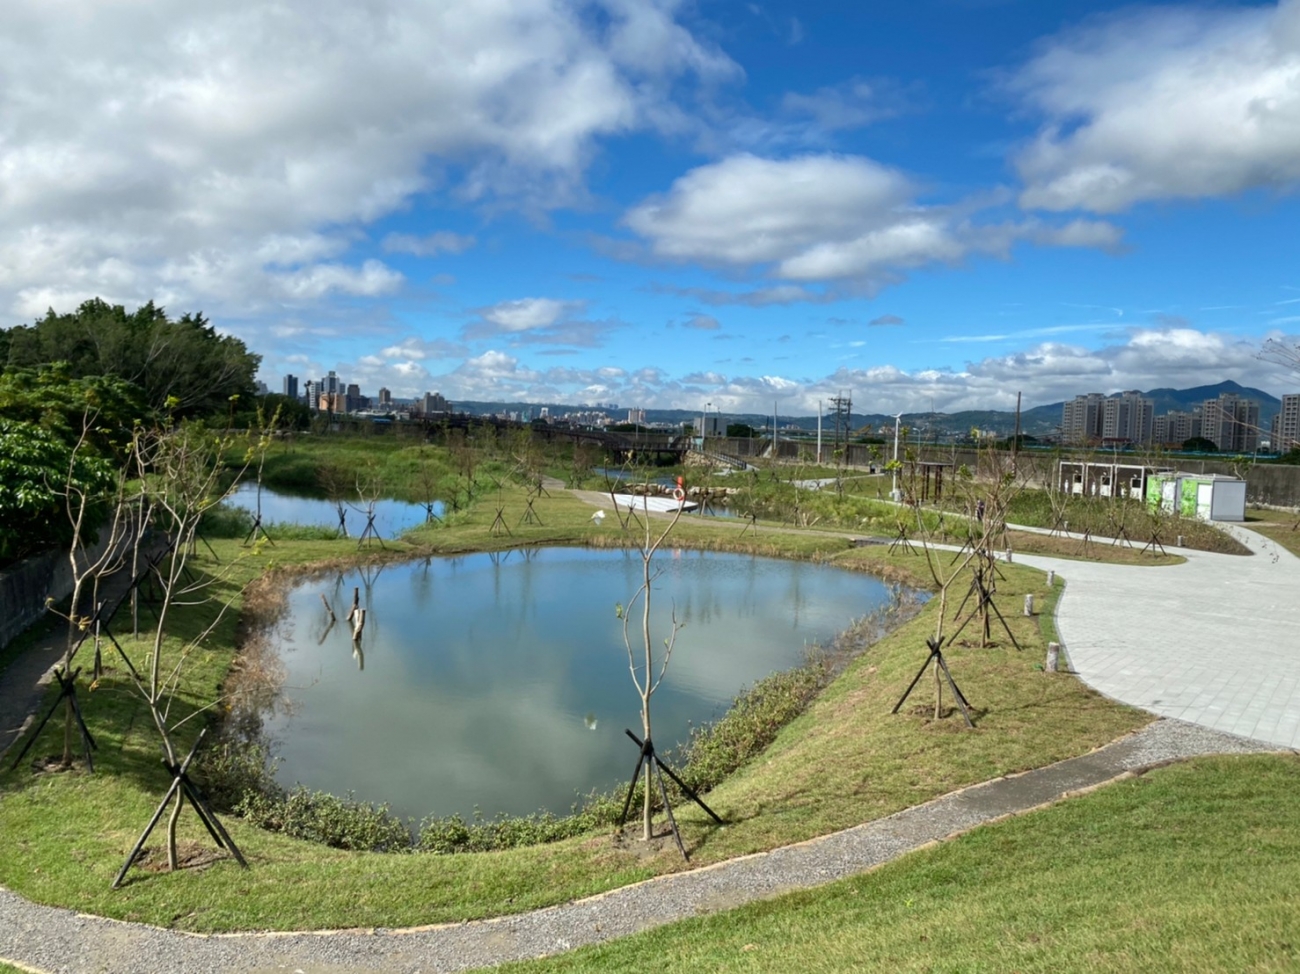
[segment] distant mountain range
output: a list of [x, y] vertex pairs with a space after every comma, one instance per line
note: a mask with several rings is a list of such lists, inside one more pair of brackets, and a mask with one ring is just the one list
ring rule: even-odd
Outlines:
[[[1261, 427], [1266, 430], [1280, 407], [1280, 400], [1266, 392], [1230, 381], [1186, 389], [1158, 388], [1142, 394], [1153, 400], [1156, 416], [1172, 410], [1189, 410], [1226, 392], [1257, 401], [1260, 406]], [[1015, 427], [1014, 411], [973, 410], [951, 413], [904, 413], [901, 424], [911, 428], [937, 434], [965, 434], [973, 427], [1010, 435]], [[627, 408], [585, 407], [571, 405], [492, 402], [460, 402], [455, 405], [475, 414], [518, 412], [525, 414], [531, 408], [547, 406], [552, 416], [589, 409], [604, 412], [619, 419], [626, 418]], [[1021, 429], [1025, 434], [1041, 436], [1053, 434], [1062, 421], [1064, 401], [1024, 409], [1021, 415]], [[850, 426], [855, 432], [869, 426], [887, 436], [894, 426], [894, 416], [887, 414], [863, 414], [854, 412], [850, 417]], [[667, 410], [645, 409], [646, 422], [680, 424], [699, 419], [700, 410]], [[771, 422], [771, 414], [725, 413], [729, 422], [748, 424], [760, 429]], [[778, 416], [781, 427], [792, 425], [809, 431], [817, 429], [816, 415], [796, 417]], [[823, 431], [829, 435], [832, 418], [823, 416]]]

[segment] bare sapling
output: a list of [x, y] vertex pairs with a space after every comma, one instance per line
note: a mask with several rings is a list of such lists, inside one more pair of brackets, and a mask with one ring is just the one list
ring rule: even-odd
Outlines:
[[73, 690], [64, 696], [64, 732], [60, 768], [71, 767], [79, 715], [72, 665], [80, 647], [97, 627], [100, 606], [100, 583], [127, 565], [133, 540], [140, 534], [134, 491], [124, 470], [92, 454], [90, 437], [98, 422], [99, 407], [88, 401], [83, 411], [80, 433], [69, 454], [67, 467], [58, 489], [71, 530], [67, 554], [72, 586], [65, 649], [60, 662], [64, 679]]
[[[202, 519], [225, 498], [225, 459], [235, 446], [234, 437], [210, 432], [200, 425], [183, 424], [173, 428], [137, 432], [133, 453], [140, 483], [150, 502], [154, 529], [165, 538], [167, 553], [153, 565], [153, 574], [159, 590], [155, 627], [142, 675], [132, 672], [135, 688], [144, 701], [159, 737], [166, 765], [175, 777], [167, 795], [174, 798], [166, 829], [167, 866], [174, 871], [178, 865], [176, 842], [177, 823], [189, 794], [200, 817], [216, 834], [225, 832], [201, 803], [184, 773], [191, 755], [181, 755], [179, 732], [187, 723], [219, 706], [221, 698], [176, 707], [187, 689], [187, 665], [225, 616], [237, 594], [232, 590], [220, 595], [218, 588], [232, 569], [233, 563], [197, 570], [194, 542]], [[191, 619], [201, 617], [198, 629], [182, 639], [174, 634], [177, 611], [185, 611]], [[265, 434], [245, 454], [241, 475], [270, 442]], [[134, 857], [134, 851], [113, 885], [119, 885]], [[148, 829], [135, 848], [137, 852], [148, 834]]]
[[[654, 556], [676, 526], [685, 510], [681, 503], [660, 530], [651, 518], [648, 505], [644, 500], [640, 516], [629, 506], [628, 531], [636, 533], [637, 551], [641, 561], [640, 584], [629, 599], [627, 606], [617, 605], [616, 612], [622, 622], [623, 637], [630, 673], [640, 701], [642, 740], [648, 742], [652, 740], [652, 721], [651, 700], [662, 681], [671, 660], [677, 636], [682, 626], [673, 611], [668, 635], [662, 640], [662, 652], [656, 655], [651, 623], [653, 584], [662, 573], [653, 566]], [[646, 761], [644, 769], [644, 787], [642, 819], [643, 831], [642, 839], [648, 841], [653, 838], [652, 822], [653, 800], [652, 762]], [[640, 606], [638, 631], [634, 634], [632, 619], [639, 599]]]

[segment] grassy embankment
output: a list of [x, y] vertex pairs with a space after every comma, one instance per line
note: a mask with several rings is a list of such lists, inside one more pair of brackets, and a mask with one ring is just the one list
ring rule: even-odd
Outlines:
[[1295, 971], [1300, 968], [1300, 927], [1295, 908], [1295, 890], [1300, 881], [1300, 806], [1292, 799], [1300, 780], [1300, 759], [1289, 755], [1195, 760], [1117, 783], [1058, 805], [972, 831], [948, 843], [914, 853], [863, 876], [536, 962], [507, 965], [497, 969], [510, 974], [643, 971], [649, 964], [666, 971], [775, 972], [796, 969], [814, 974], [847, 971], [1059, 972], [1089, 970], [1123, 972]]
[[[33, 774], [30, 766], [0, 773], [0, 883], [34, 900], [112, 916], [195, 930], [411, 925], [511, 913], [568, 900], [684, 867], [671, 846], [645, 854], [637, 842], [618, 844], [604, 831], [548, 845], [484, 854], [447, 856], [349, 853], [264, 832], [235, 819], [228, 825], [254, 867], [246, 873], [225, 859], [169, 875], [137, 869], [122, 890], [108, 886], [167, 782], [145, 712], [119, 670], [112, 670], [85, 699], [86, 716], [100, 742], [96, 773]], [[715, 790], [709, 801], [730, 823], [719, 829], [688, 807], [679, 818], [696, 866], [800, 840], [881, 816], [969, 784], [1079, 754], [1146, 723], [1148, 716], [1105, 700], [1068, 676], [1041, 673], [1045, 620], [1005, 613], [1025, 649], [954, 647], [949, 658], [955, 674], [977, 710], [978, 729], [968, 732], [950, 709], [936, 722], [929, 699], [914, 699], [900, 716], [889, 716], [891, 707], [920, 664], [935, 604], [852, 663], [770, 747]], [[493, 491], [443, 525], [424, 528], [376, 558], [547, 543], [610, 545], [623, 543], [611, 516], [601, 527], [590, 522], [591, 508], [560, 492], [536, 505], [545, 525], [521, 524], [525, 500], [521, 488]], [[734, 526], [695, 521], [678, 525], [678, 544], [807, 558], [906, 579], [924, 576], [922, 556], [851, 547], [845, 539], [817, 533], [750, 532], [742, 537]], [[247, 583], [269, 571], [292, 572], [298, 566], [358, 557], [355, 542], [289, 540], [243, 553], [235, 540], [214, 541], [222, 564], [213, 563], [204, 548], [195, 568], [206, 573], [225, 572], [217, 590], [236, 601]], [[182, 707], [213, 698], [231, 663], [239, 632], [232, 612], [187, 669]], [[1051, 604], [1040, 573], [1009, 565], [998, 597], [1015, 608], [1029, 591]], [[186, 849], [208, 851], [211, 843], [188, 812], [181, 828]], [[205, 624], [203, 607], [180, 614], [177, 639]], [[512, 537], [490, 530], [499, 502]], [[35, 753], [52, 753], [57, 739], [47, 736]], [[126, 649], [140, 658], [144, 648], [130, 641]]]

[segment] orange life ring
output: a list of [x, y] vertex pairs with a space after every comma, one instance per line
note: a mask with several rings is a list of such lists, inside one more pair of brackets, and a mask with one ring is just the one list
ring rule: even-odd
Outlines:
[[673, 498], [680, 503], [685, 500], [685, 491], [680, 487], [676, 487], [673, 492]]

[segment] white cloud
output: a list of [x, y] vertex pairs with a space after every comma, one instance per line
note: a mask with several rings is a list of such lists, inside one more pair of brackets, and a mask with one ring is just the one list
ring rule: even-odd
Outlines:
[[[0, 305], [24, 316], [43, 301], [99, 295], [128, 302], [154, 298], [230, 313], [316, 300], [327, 293], [375, 294], [390, 289], [393, 280], [363, 268], [344, 275], [337, 267], [350, 232], [437, 188], [546, 208], [574, 200], [599, 137], [642, 129], [672, 129], [682, 112], [673, 101], [682, 79], [734, 77], [738, 69], [725, 55], [676, 24], [674, 3], [600, 0], [589, 6], [550, 0], [503, 2], [376, 0], [362, 5], [344, 0], [112, 3], [11, 0], [0, 9]], [[437, 235], [414, 244], [448, 253], [468, 240]], [[336, 238], [323, 235], [325, 227], [344, 228]]]
[[676, 180], [668, 194], [646, 200], [625, 216], [626, 225], [651, 242], [653, 252], [660, 257], [720, 264], [745, 265], [785, 260], [828, 238], [853, 239], [865, 224], [877, 223], [910, 199], [912, 188], [903, 174], [865, 158], [816, 154], [780, 161], [742, 154], [696, 168]]
[[1283, 0], [1278, 5], [1233, 8], [1160, 8], [1125, 12], [1048, 40], [1039, 54], [1011, 79], [1010, 88], [1046, 118], [1046, 126], [1015, 161], [1025, 184], [1020, 203], [1030, 208], [1116, 212], [1146, 200], [1225, 196], [1260, 187], [1283, 189], [1300, 182], [1300, 0]]
[[790, 92], [783, 96], [780, 104], [783, 112], [789, 115], [808, 117], [813, 130], [823, 133], [856, 128], [899, 114], [907, 108], [909, 99], [897, 84], [883, 79], [870, 80], [855, 78], [837, 85], [822, 87], [810, 94]]
[[287, 297], [300, 300], [315, 300], [332, 293], [360, 296], [376, 296], [391, 293], [399, 288], [403, 280], [403, 276], [374, 259], [365, 261], [360, 269], [337, 264], [318, 264], [290, 273], [268, 275], [277, 290]]
[[1022, 238], [1049, 245], [1116, 247], [1121, 232], [1108, 224], [1079, 221], [1056, 228], [1035, 220], [1014, 224], [976, 224], [966, 212], [978, 204], [942, 207], [917, 203], [917, 187], [903, 173], [863, 157], [822, 154], [775, 160], [741, 154], [699, 167], [678, 178], [667, 193], [646, 200], [625, 214], [624, 224], [648, 241], [653, 254], [661, 258], [735, 268], [763, 268], [769, 276], [789, 282], [746, 294], [715, 293], [710, 303], [764, 304], [829, 299], [834, 293], [807, 289], [808, 284], [839, 282], [868, 293], [901, 279], [906, 271], [937, 262], [954, 263], [973, 253], [1004, 255]]
[[463, 235], [448, 231], [439, 231], [434, 233], [422, 236], [410, 234], [392, 233], [385, 236], [381, 246], [387, 252], [406, 253], [422, 257], [432, 257], [443, 253], [459, 254], [473, 247], [477, 240], [471, 235]]
[[[1275, 393], [1295, 389], [1295, 378], [1284, 367], [1259, 359], [1263, 335], [1248, 339], [1181, 326], [1128, 329], [1097, 349], [1062, 342], [1053, 336], [1064, 326], [1047, 326], [1022, 333], [1027, 340], [1043, 334], [1050, 337], [1008, 353], [968, 361], [963, 367], [904, 369], [888, 363], [857, 367], [848, 364], [821, 378], [691, 371], [678, 375], [658, 367], [531, 367], [511, 352], [497, 347], [465, 360], [445, 362], [441, 373], [432, 374], [415, 338], [350, 363], [337, 363], [338, 372], [370, 391], [384, 384], [400, 397], [438, 389], [453, 400], [523, 400], [571, 403], [613, 401], [653, 408], [700, 409], [706, 400], [723, 413], [770, 414], [775, 404], [781, 415], [816, 415], [818, 403], [851, 388], [856, 411], [876, 413], [1014, 409], [1017, 393], [1023, 393], [1026, 408], [1093, 391], [1110, 393], [1126, 389], [1185, 388], [1229, 379]], [[1280, 341], [1295, 345], [1297, 337], [1269, 332]]]
[[504, 301], [482, 310], [481, 314], [484, 320], [503, 332], [519, 332], [552, 326], [563, 316], [582, 311], [583, 303], [543, 298], [526, 298], [516, 300]]
[[566, 346], [572, 348], [596, 348], [602, 346], [611, 332], [623, 327], [623, 323], [615, 319], [589, 320], [581, 317], [586, 305], [584, 301], [563, 300], [531, 297], [503, 302], [478, 310], [479, 317], [465, 326], [462, 333], [465, 340], [508, 338], [514, 347], [537, 344]]
[[442, 339], [427, 340], [410, 336], [395, 345], [383, 348], [379, 355], [387, 359], [396, 359], [419, 360], [453, 358], [468, 355], [468, 350], [465, 346]]

